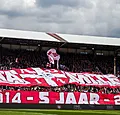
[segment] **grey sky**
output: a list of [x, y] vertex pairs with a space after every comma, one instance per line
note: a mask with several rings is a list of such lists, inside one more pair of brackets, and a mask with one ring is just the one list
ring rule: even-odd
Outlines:
[[7, 28], [25, 30], [39, 31], [50, 32], [64, 33], [75, 34], [91, 35], [106, 36], [120, 37], [120, 0], [0, 0], [0, 28]]

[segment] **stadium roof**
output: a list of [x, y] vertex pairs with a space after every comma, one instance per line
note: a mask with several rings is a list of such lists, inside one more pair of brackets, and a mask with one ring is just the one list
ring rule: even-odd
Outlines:
[[25, 39], [32, 40], [48, 41], [61, 42], [73, 43], [80, 44], [85, 44], [100, 45], [118, 46], [120, 46], [120, 38], [103, 37], [92, 36], [76, 35], [65, 34], [49, 33], [41, 32], [25, 31], [18, 30], [4, 29], [0, 29], [0, 37], [7, 38]]
[[0, 29], [0, 37], [9, 38], [14, 38], [18, 39], [16, 38], [21, 39], [35, 40], [50, 41], [59, 42], [59, 40], [55, 39], [55, 38], [50, 36], [47, 34], [43, 32], [39, 32], [27, 31], [16, 30], [6, 29]]
[[91, 36], [77, 35], [62, 34], [58, 34], [60, 37], [65, 38], [63, 39], [70, 43], [74, 43], [87, 44], [103, 45], [118, 46], [120, 46], [120, 38], [115, 38], [107, 37], [103, 37]]

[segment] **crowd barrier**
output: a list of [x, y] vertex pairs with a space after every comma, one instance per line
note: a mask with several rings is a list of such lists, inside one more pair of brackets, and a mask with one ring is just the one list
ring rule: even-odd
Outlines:
[[85, 104], [80, 105], [76, 104], [78, 105], [74, 104], [69, 105], [71, 104], [0, 104], [0, 108], [5, 109], [54, 109], [58, 110], [56, 109], [61, 110], [120, 110], [120, 105], [83, 105]]

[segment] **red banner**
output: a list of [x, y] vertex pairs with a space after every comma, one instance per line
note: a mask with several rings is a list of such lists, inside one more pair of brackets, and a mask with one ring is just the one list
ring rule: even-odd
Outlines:
[[120, 80], [115, 76], [111, 74], [109, 75], [102, 75], [87, 73], [75, 73], [63, 71], [58, 70], [54, 69], [49, 69], [33, 68], [29, 68], [27, 69], [16, 69], [4, 71], [0, 71], [0, 85], [15, 86], [32, 86], [36, 85], [49, 87], [52, 86], [61, 86], [65, 84], [72, 84], [90, 86], [102, 86], [119, 87], [120, 85]]
[[42, 104], [40, 103], [49, 104], [98, 104], [98, 105], [102, 104], [109, 105], [109, 104], [114, 105], [120, 105], [120, 94], [114, 95], [116, 94], [111, 94], [107, 95], [109, 94], [93, 93], [85, 93], [73, 92], [75, 93], [71, 92], [59, 92], [61, 93], [53, 92], [45, 92], [29, 91], [7, 91], [3, 92], [0, 92], [0, 103], [33, 103], [40, 104], [38, 103]]

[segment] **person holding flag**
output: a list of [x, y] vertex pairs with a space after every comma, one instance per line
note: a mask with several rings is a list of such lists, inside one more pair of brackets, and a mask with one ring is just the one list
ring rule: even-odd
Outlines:
[[55, 49], [53, 48], [49, 50], [48, 49], [47, 54], [48, 58], [50, 63], [54, 65], [55, 67], [55, 61], [57, 61], [57, 69], [59, 69], [59, 65], [60, 55], [58, 54], [57, 53]]

